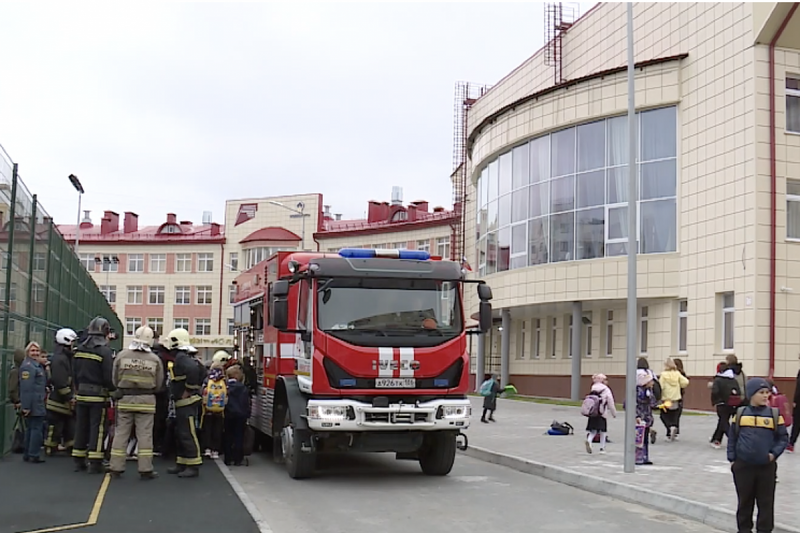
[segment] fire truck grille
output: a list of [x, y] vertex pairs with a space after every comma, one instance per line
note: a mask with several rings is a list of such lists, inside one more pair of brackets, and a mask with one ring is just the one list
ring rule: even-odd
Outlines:
[[366, 412], [364, 415], [365, 422], [372, 423], [405, 424], [423, 423], [428, 422], [429, 414], [425, 413], [398, 413], [376, 412]]

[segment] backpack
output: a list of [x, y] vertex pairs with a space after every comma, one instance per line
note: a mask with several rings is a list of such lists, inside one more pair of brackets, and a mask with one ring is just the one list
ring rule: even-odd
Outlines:
[[554, 420], [551, 425], [551, 426], [547, 432], [548, 435], [553, 435], [560, 436], [569, 435], [574, 433], [574, 429], [569, 423], [565, 422], [562, 423]]
[[483, 382], [483, 383], [480, 388], [480, 395], [486, 397], [491, 395], [494, 381], [490, 379]]
[[223, 413], [228, 401], [228, 388], [224, 378], [217, 380], [210, 380], [206, 386], [203, 393], [203, 404], [205, 411], [213, 413]]
[[660, 384], [660, 381], [654, 376], [653, 382], [653, 386], [652, 390], [653, 394], [656, 399], [656, 401], [660, 403], [662, 396], [662, 388]]
[[601, 409], [603, 404], [603, 400], [598, 392], [592, 390], [584, 399], [581, 408], [581, 414], [586, 417], [596, 417], [601, 415]]
[[731, 390], [729, 395], [726, 404], [731, 407], [737, 407], [741, 406], [743, 402], [743, 398], [740, 396], [738, 387], [734, 386]]
[[[743, 406], [738, 408], [736, 412], [734, 420], [735, 428], [735, 432], [738, 438], [740, 430], [740, 421], [747, 406]], [[773, 421], [773, 431], [776, 431], [779, 425], [780, 413], [778, 408], [771, 408]]]

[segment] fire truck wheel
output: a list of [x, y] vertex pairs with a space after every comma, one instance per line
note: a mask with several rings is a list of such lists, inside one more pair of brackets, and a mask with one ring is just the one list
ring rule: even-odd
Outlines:
[[436, 432], [427, 434], [425, 436], [422, 447], [419, 452], [419, 463], [424, 474], [432, 476], [444, 476], [450, 473], [454, 463], [456, 454], [456, 434], [449, 432]]
[[290, 477], [294, 479], [302, 479], [312, 476], [316, 465], [316, 454], [313, 452], [303, 452], [301, 440], [294, 430], [289, 410], [287, 409], [283, 428], [281, 434], [281, 443], [283, 452], [283, 456], [287, 471]]

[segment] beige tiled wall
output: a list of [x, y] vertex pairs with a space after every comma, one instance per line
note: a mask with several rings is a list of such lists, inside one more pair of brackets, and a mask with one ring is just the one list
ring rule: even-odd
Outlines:
[[368, 247], [376, 245], [390, 245], [394, 243], [406, 243], [412, 249], [417, 249], [417, 241], [428, 240], [430, 247], [430, 254], [435, 255], [437, 239], [450, 238], [452, 229], [446, 222], [444, 225], [408, 231], [383, 232], [378, 234], [353, 236], [332, 238], [326, 237], [318, 239], [321, 251], [336, 250], [346, 247]]

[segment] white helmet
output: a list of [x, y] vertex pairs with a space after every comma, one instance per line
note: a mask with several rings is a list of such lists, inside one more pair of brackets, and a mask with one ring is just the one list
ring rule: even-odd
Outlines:
[[217, 362], [227, 363], [231, 359], [231, 355], [224, 350], [220, 350], [215, 352], [212, 358], [212, 363], [219, 363]]
[[143, 326], [136, 329], [134, 337], [135, 341], [142, 345], [149, 347], [152, 347], [153, 344], [154, 334], [153, 330], [148, 326]]
[[178, 328], [171, 331], [167, 336], [166, 340], [162, 344], [169, 350], [180, 350], [195, 354], [198, 351], [191, 345], [188, 331], [182, 328]]
[[78, 336], [74, 330], [68, 328], [64, 328], [57, 331], [55, 338], [57, 344], [67, 346], [71, 346]]

